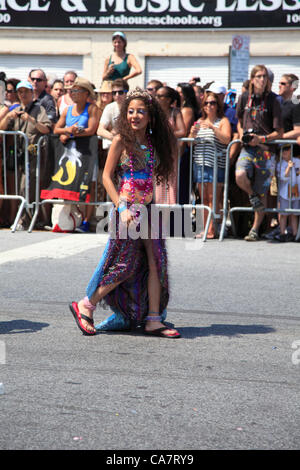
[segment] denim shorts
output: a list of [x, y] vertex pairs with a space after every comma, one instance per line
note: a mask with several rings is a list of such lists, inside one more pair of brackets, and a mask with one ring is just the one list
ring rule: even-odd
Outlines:
[[[285, 199], [280, 196], [279, 199], [279, 205], [280, 209], [289, 209], [289, 200]], [[291, 209], [300, 209], [300, 200], [298, 199], [291, 201]]]
[[[202, 182], [202, 170], [203, 166], [194, 162], [193, 163], [193, 182], [196, 183], [212, 183], [213, 181], [213, 167], [211, 167], [204, 165], [203, 180]], [[217, 177], [218, 184], [219, 183], [224, 183], [225, 177], [225, 169], [223, 168], [218, 168]]]

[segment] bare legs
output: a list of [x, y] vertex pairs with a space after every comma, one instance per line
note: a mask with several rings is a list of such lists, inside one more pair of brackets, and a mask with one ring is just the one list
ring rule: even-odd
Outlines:
[[[213, 183], [207, 183], [209, 182], [203, 184], [203, 199], [202, 204], [203, 204], [213, 209]], [[218, 214], [222, 208], [222, 199], [223, 183], [217, 183], [216, 200], [216, 210]], [[215, 234], [213, 218], [211, 221], [208, 230], [207, 238], [214, 238]], [[204, 228], [205, 230], [208, 214], [206, 210], [204, 210]], [[202, 185], [200, 182], [198, 185], [198, 189], [200, 197], [202, 197]]]
[[[119, 283], [113, 283], [106, 286], [102, 286], [98, 288], [97, 289], [89, 300], [93, 305], [97, 305], [97, 303], [111, 291], [117, 287]], [[83, 299], [78, 302], [78, 308], [80, 312], [81, 313], [92, 319], [93, 317], [91, 310], [86, 307]], [[96, 331], [94, 327], [89, 324], [86, 320], [82, 319], [82, 323], [84, 327], [85, 328], [89, 331], [94, 332]]]
[[[239, 187], [243, 190], [250, 196], [254, 193], [253, 189], [251, 185], [251, 183], [247, 175], [246, 171], [236, 171], [236, 182]], [[257, 233], [262, 222], [265, 215], [264, 212], [256, 211], [254, 213], [254, 221], [252, 229], [253, 228]], [[259, 198], [261, 199], [261, 200], [265, 207], [266, 207], [267, 198], [268, 197], [264, 196]]]
[[[152, 249], [152, 243], [150, 239], [143, 240], [146, 249], [149, 269], [148, 284], [149, 309], [148, 316], [155, 316], [159, 315], [160, 307], [160, 299], [161, 289], [160, 282], [158, 277], [156, 265], [155, 260]], [[155, 321], [147, 321], [145, 327], [145, 331], [151, 331], [155, 330], [164, 326], [160, 321]], [[174, 335], [177, 334], [177, 331], [173, 329], [165, 330], [164, 334], [169, 335], [174, 333]]]
[[[152, 243], [150, 239], [146, 240], [143, 240], [147, 254], [149, 270], [148, 281], [148, 285], [149, 309], [148, 316], [155, 316], [159, 315], [160, 307], [160, 300], [161, 288], [156, 266], [155, 260], [152, 249]], [[119, 282], [97, 288], [97, 289], [89, 300], [95, 306], [99, 301], [120, 284]], [[145, 327], [145, 331], [151, 331], [165, 326], [159, 321], [147, 321]], [[86, 307], [83, 299], [78, 302], [78, 308], [80, 312], [90, 318], [92, 318], [92, 311]], [[82, 323], [85, 328], [91, 332], [96, 331], [88, 322], [82, 319]], [[177, 334], [177, 330], [169, 329], [164, 332], [166, 335]]]

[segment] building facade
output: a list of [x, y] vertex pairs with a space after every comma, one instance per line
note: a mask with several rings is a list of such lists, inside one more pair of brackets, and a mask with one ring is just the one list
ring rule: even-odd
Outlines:
[[186, 82], [193, 76], [199, 76], [203, 85], [214, 80], [228, 86], [240, 88], [241, 82], [231, 82], [230, 77], [230, 52], [234, 35], [249, 37], [249, 71], [254, 64], [263, 63], [271, 69], [275, 75], [274, 92], [278, 90], [278, 81], [282, 73], [294, 73], [300, 77], [300, 2], [295, 0], [219, 0], [213, 1], [191, 0], [54, 0], [0, 0], [0, 70], [6, 72], [7, 77], [26, 78], [31, 68], [43, 68], [48, 76], [61, 78], [66, 70], [75, 70], [78, 74], [87, 78], [98, 87], [100, 83], [105, 59], [112, 53], [112, 32], [120, 30], [126, 34], [128, 43], [127, 52], [134, 54], [142, 66], [143, 74], [130, 81], [131, 88], [137, 85], [144, 87], [150, 79], [158, 79], [174, 87], [179, 82]]

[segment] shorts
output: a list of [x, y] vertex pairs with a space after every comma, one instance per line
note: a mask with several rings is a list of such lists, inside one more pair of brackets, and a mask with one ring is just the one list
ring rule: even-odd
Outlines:
[[246, 171], [248, 177], [251, 182], [254, 193], [255, 192], [262, 196], [266, 195], [270, 187], [271, 179], [275, 172], [275, 154], [267, 150], [264, 150], [259, 147], [253, 147], [247, 146], [242, 148], [241, 152], [236, 164], [236, 171]]
[[[203, 180], [202, 179], [202, 170], [203, 166], [194, 162], [193, 163], [193, 182], [196, 183], [213, 183], [213, 167], [211, 167], [204, 165]], [[225, 179], [225, 168], [218, 168], [217, 175], [217, 182], [220, 183], [224, 183]]]
[[300, 209], [300, 201], [299, 199], [295, 199], [291, 201], [291, 207], [289, 207], [289, 200], [281, 197], [280, 195], [279, 200], [279, 208], [284, 210], [285, 209], [290, 209], [288, 208], [295, 209]]

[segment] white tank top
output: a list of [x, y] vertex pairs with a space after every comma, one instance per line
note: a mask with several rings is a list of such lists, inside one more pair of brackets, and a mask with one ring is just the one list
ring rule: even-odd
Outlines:
[[62, 114], [64, 109], [69, 107], [70, 105], [66, 103], [65, 99], [65, 95], [63, 95], [61, 100], [59, 108], [59, 113], [61, 117]]

